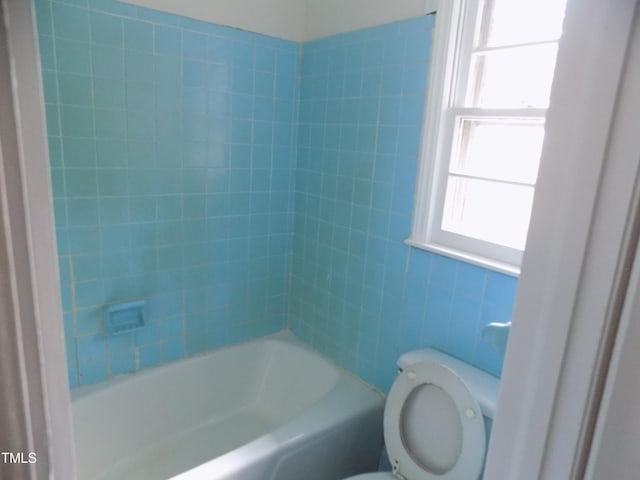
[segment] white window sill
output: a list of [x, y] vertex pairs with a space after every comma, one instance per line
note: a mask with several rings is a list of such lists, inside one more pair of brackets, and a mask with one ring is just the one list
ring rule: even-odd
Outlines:
[[518, 278], [520, 274], [520, 267], [490, 259], [480, 256], [471, 254], [467, 252], [441, 246], [436, 244], [419, 241], [412, 238], [408, 238], [403, 242], [407, 245], [435, 253], [478, 266], [507, 275]]

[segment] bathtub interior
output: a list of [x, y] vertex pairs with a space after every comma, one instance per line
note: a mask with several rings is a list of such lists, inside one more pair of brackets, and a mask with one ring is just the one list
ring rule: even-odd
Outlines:
[[73, 413], [79, 479], [165, 478], [230, 451], [268, 432], [304, 411], [333, 388], [339, 377], [337, 368], [305, 349], [292, 344], [275, 340], [263, 340], [225, 349], [108, 382], [103, 386], [80, 389], [74, 394]]

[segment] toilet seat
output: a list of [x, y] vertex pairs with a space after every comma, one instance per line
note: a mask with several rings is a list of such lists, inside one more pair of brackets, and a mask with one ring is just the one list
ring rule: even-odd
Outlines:
[[[483, 414], [477, 402], [459, 376], [445, 366], [432, 361], [423, 361], [406, 368], [396, 379], [388, 395], [384, 417], [384, 432], [387, 449], [394, 471], [409, 480], [477, 480], [481, 474], [486, 450], [486, 440]], [[438, 451], [431, 460], [425, 447], [432, 438], [436, 440], [432, 446]], [[437, 408], [427, 407], [435, 403]]]

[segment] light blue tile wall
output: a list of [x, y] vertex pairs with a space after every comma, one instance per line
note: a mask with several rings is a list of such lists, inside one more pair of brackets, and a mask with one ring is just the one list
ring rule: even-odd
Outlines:
[[[94, 383], [113, 375], [129, 372], [284, 328], [287, 324], [288, 293], [293, 220], [292, 200], [296, 149], [297, 86], [299, 47], [296, 43], [191, 20], [107, 0], [36, 0], [52, 173], [69, 370], [72, 386]], [[102, 331], [102, 305], [136, 298], [147, 299], [148, 326], [136, 332], [107, 338]]]
[[[479, 330], [485, 323], [510, 319], [516, 284], [513, 278], [405, 246], [402, 242], [409, 233], [424, 103], [432, 19], [426, 16], [305, 44], [298, 89], [298, 44], [173, 16], [107, 0], [36, 0], [50, 149], [71, 386], [93, 382], [290, 326], [300, 337], [385, 391], [395, 375], [395, 358], [404, 351], [431, 344], [499, 376], [503, 360], [479, 340]], [[101, 308], [104, 303], [142, 297], [148, 300], [149, 325], [137, 333], [108, 338], [102, 332]]]
[[479, 339], [480, 327], [489, 322], [510, 320], [516, 286], [516, 279], [455, 260], [405, 246], [402, 241], [409, 236], [424, 110], [433, 17], [423, 17], [309, 42], [304, 46], [301, 76], [300, 105], [290, 320], [291, 327], [300, 337], [380, 389], [387, 390], [396, 374], [395, 361], [401, 352], [432, 345], [496, 375], [501, 373], [502, 359]]

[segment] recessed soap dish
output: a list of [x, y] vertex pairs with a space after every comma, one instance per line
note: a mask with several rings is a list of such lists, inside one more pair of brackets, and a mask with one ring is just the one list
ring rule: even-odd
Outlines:
[[145, 322], [144, 308], [146, 304], [144, 300], [133, 301], [110, 304], [104, 306], [103, 313], [104, 329], [105, 333], [115, 335], [129, 332], [144, 326]]

